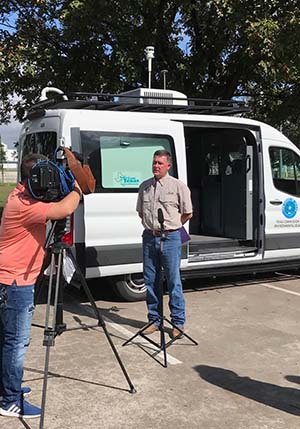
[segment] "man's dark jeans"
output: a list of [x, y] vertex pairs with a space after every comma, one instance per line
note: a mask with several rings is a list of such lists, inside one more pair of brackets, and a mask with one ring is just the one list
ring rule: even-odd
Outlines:
[[25, 354], [29, 345], [31, 324], [34, 310], [34, 285], [26, 286], [6, 285], [0, 284], [0, 394], [3, 398], [1, 404], [4, 406], [10, 403], [14, 403], [20, 400], [22, 394], [21, 387]]
[[[171, 314], [171, 321], [178, 327], [183, 328], [185, 323], [185, 302], [180, 275], [181, 248], [182, 246], [180, 233], [179, 230], [170, 233], [166, 235], [166, 239], [163, 244], [163, 263], [164, 273], [167, 283], [169, 294], [169, 306]], [[159, 315], [159, 284], [160, 252], [160, 237], [155, 236], [146, 230], [143, 232], [143, 252], [144, 274], [145, 283], [147, 288], [147, 297], [148, 317], [149, 321], [153, 321], [157, 319]]]

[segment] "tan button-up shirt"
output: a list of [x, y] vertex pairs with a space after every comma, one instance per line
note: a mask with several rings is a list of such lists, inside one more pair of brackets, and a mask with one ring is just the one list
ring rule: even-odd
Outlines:
[[140, 185], [136, 209], [142, 216], [142, 223], [145, 229], [156, 230], [160, 230], [160, 225], [158, 221], [158, 209], [161, 208], [164, 216], [164, 228], [167, 230], [174, 230], [178, 229], [182, 226], [181, 219], [181, 215], [192, 213], [192, 206], [190, 192], [189, 188], [181, 181], [168, 174], [158, 181], [154, 177], [145, 181]]

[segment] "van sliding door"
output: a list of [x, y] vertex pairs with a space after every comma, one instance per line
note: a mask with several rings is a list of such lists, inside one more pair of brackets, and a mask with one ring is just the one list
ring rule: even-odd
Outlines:
[[76, 150], [80, 149], [84, 157], [88, 162], [96, 179], [96, 188], [95, 193], [84, 197], [84, 212], [81, 217], [82, 225], [76, 229], [81, 231], [85, 247], [86, 271], [87, 277], [92, 277], [142, 272], [142, 229], [141, 221], [136, 211], [136, 204], [139, 185], [146, 179], [152, 176], [152, 159], [155, 151], [165, 149], [171, 152], [173, 159], [173, 166], [169, 173], [186, 182], [185, 150], [182, 124], [164, 120], [158, 120], [147, 119], [142, 115], [110, 113], [105, 120], [92, 123], [84, 128], [71, 129], [72, 147]]

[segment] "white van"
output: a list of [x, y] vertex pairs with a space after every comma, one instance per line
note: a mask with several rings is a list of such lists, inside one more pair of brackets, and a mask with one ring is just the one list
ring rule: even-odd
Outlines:
[[76, 93], [43, 100], [32, 107], [22, 128], [19, 144], [20, 158], [29, 152], [39, 152], [52, 157], [56, 147], [63, 145], [83, 154], [88, 161], [96, 180], [96, 192], [85, 197], [71, 222], [72, 247], [86, 278], [109, 277], [122, 298], [135, 301], [145, 297], [142, 269], [141, 222], [135, 211], [138, 188], [142, 181], [152, 176], [152, 156], [156, 149], [168, 149], [173, 156], [173, 167], [170, 173], [187, 184], [191, 190], [194, 210], [194, 216], [187, 226], [191, 239], [183, 248], [181, 266], [182, 278], [277, 270], [287, 268], [298, 268], [300, 263], [300, 150], [277, 130], [263, 123], [243, 118], [240, 113], [246, 110], [244, 104], [233, 101], [188, 99], [179, 93], [165, 90], [136, 90], [123, 96]]

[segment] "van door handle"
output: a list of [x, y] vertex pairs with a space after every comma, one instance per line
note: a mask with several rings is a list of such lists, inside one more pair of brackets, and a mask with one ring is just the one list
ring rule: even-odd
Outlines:
[[271, 199], [270, 204], [275, 205], [281, 205], [282, 203], [282, 201], [278, 200], [272, 200]]
[[248, 173], [250, 171], [251, 167], [251, 159], [250, 155], [247, 155], [246, 158], [246, 173]]

